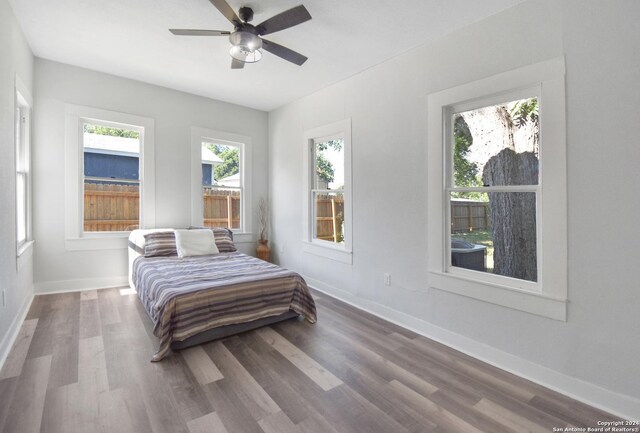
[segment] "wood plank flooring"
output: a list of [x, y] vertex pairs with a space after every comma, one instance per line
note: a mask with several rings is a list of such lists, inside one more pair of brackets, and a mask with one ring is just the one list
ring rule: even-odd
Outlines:
[[554, 427], [595, 427], [597, 421], [616, 421], [615, 417], [484, 363], [324, 295], [317, 296], [319, 323], [312, 325], [300, 320], [292, 320], [175, 353], [158, 364], [149, 361], [158, 343], [151, 330], [151, 324], [135, 294], [115, 288], [88, 292], [37, 296], [0, 375], [0, 432], [13, 433], [106, 432], [123, 433], [373, 433], [433, 432], [482, 433], [552, 432]]

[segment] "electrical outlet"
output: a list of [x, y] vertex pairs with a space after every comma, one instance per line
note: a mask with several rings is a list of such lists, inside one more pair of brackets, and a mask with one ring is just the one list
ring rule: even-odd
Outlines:
[[278, 251], [280, 255], [284, 254], [284, 246], [283, 244], [279, 246], [279, 250]]
[[388, 286], [392, 285], [391, 284], [391, 275], [388, 273], [384, 273], [384, 284]]

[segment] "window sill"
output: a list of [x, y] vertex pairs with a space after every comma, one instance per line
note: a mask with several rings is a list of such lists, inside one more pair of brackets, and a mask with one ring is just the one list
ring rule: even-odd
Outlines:
[[353, 256], [352, 252], [338, 247], [327, 245], [323, 245], [313, 242], [303, 241], [303, 251], [308, 253], [323, 257], [339, 262], [351, 265], [353, 260]]
[[238, 233], [234, 232], [233, 235], [233, 239], [234, 243], [251, 243], [256, 242], [254, 238], [253, 233], [247, 232]]
[[31, 258], [33, 254], [33, 246], [35, 241], [31, 240], [22, 244], [17, 250], [17, 271], [20, 271], [24, 266]]
[[65, 239], [65, 250], [70, 251], [105, 250], [122, 249], [126, 249], [129, 232], [124, 233], [110, 234], [108, 236], [103, 236], [76, 238], [69, 238]]
[[486, 283], [441, 272], [430, 272], [430, 288], [457, 294], [486, 302], [545, 317], [560, 321], [567, 322], [567, 300], [554, 297], [539, 293], [530, 292], [504, 286]]

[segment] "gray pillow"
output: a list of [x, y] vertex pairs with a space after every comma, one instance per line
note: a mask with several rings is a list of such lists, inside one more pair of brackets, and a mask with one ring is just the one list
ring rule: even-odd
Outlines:
[[144, 235], [145, 240], [144, 253], [144, 257], [169, 256], [177, 256], [177, 254], [175, 235], [173, 231], [168, 231], [164, 232], [159, 232], [149, 233]]

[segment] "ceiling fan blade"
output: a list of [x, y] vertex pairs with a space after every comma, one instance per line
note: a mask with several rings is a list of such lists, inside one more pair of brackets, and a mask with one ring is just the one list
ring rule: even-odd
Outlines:
[[230, 31], [208, 30], [186, 29], [168, 29], [172, 34], [182, 36], [219, 36], [230, 35]]
[[225, 0], [209, 0], [229, 21], [235, 25], [237, 24], [241, 24], [242, 22], [235, 12]]
[[298, 6], [283, 12], [270, 18], [256, 26], [259, 35], [264, 35], [269, 34], [295, 26], [311, 19], [312, 17], [303, 5]]
[[240, 69], [244, 68], [245, 62], [243, 62], [234, 58], [232, 58], [231, 68], [234, 69]]
[[276, 43], [263, 39], [262, 38], [263, 45], [263, 49], [271, 53], [295, 64], [300, 66], [308, 59], [307, 57], [290, 49]]

